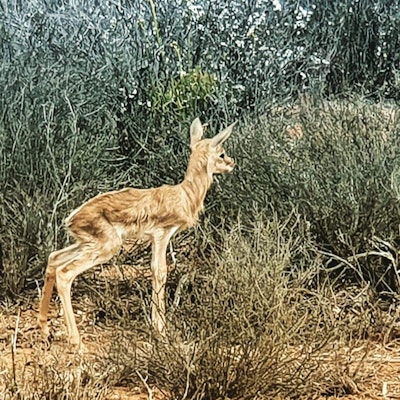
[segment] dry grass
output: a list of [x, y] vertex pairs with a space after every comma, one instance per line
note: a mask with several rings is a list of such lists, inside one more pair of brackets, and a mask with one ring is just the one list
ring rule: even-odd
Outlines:
[[[32, 309], [25, 309], [21, 307], [14, 307], [7, 310], [2, 310], [1, 331], [5, 333], [1, 337], [1, 354], [5, 354], [0, 363], [0, 391], [5, 396], [0, 398], [31, 399], [41, 398], [90, 399], [96, 398], [105, 399], [137, 399], [148, 398], [145, 394], [147, 387], [142, 383], [119, 386], [113, 383], [115, 372], [112, 365], [106, 365], [104, 361], [107, 357], [112, 341], [122, 333], [117, 330], [107, 329], [87, 325], [85, 320], [81, 318], [81, 327], [85, 344], [84, 349], [78, 352], [67, 345], [63, 320], [61, 316], [54, 316], [52, 327], [57, 333], [50, 343], [42, 340], [39, 333], [36, 329], [36, 311]], [[158, 389], [148, 386], [158, 399]], [[146, 343], [143, 343], [143, 352], [146, 352]], [[17, 340], [14, 346], [15, 336]]]
[[0, 399], [214, 399], [305, 399], [339, 398], [355, 399], [389, 397], [400, 387], [400, 356], [396, 340], [397, 336], [396, 315], [382, 311], [368, 287], [335, 290], [329, 279], [323, 276], [319, 259], [311, 252], [301, 219], [293, 216], [284, 222], [275, 218], [265, 221], [258, 215], [254, 227], [245, 227], [238, 223], [226, 232], [222, 243], [211, 246], [207, 258], [192, 258], [184, 263], [179, 260], [169, 279], [168, 337], [162, 340], [154, 336], [148, 324], [150, 286], [145, 273], [139, 278], [135, 266], [98, 267], [75, 284], [74, 306], [85, 346], [82, 352], [75, 352], [66, 345], [66, 332], [58, 301], [53, 304], [50, 325], [53, 336], [49, 342], [43, 341], [35, 326], [37, 301], [26, 299], [21, 305], [3, 306], [0, 311], [0, 351], [3, 356], [0, 362]]
[[[81, 323], [80, 327], [86, 347], [82, 354], [70, 352], [66, 344], [62, 318], [57, 316], [52, 325], [61, 332], [50, 344], [42, 342], [35, 328], [36, 311], [22, 307], [13, 307], [8, 309], [2, 308], [1, 312], [0, 373], [0, 399], [39, 399], [43, 398], [84, 399], [158, 399], [175, 398], [170, 392], [155, 382], [143, 369], [144, 364], [151, 364], [149, 358], [152, 353], [152, 343], [139, 338], [132, 332], [123, 332], [117, 329], [106, 329]], [[332, 342], [313, 361], [322, 376], [336, 377], [337, 381], [331, 381], [331, 388], [326, 387], [326, 383], [316, 381], [310, 382], [309, 394], [302, 398], [316, 398], [370, 399], [381, 398], [386, 393], [387, 398], [396, 398], [395, 393], [400, 387], [400, 352], [398, 344], [394, 342], [389, 346], [366, 340], [348, 347], [344, 343]], [[110, 353], [116, 349], [116, 338], [119, 342], [120, 348], [136, 348], [137, 361], [141, 358], [142, 368], [135, 371], [124, 371], [117, 368], [118, 363], [108, 363]], [[286, 354], [281, 357], [291, 363], [294, 358], [299, 364], [314, 356], [301, 346], [287, 346]], [[239, 361], [240, 355], [232, 346], [229, 355], [220, 354], [222, 358], [229, 356]], [[131, 378], [123, 380], [124, 374], [128, 376], [133, 373], [137, 375], [134, 383]], [[257, 398], [287, 398], [283, 395], [271, 397], [264, 394]], [[14, 351], [11, 343], [16, 332], [17, 339]], [[113, 358], [118, 357], [123, 360], [123, 354], [113, 354]], [[261, 380], [265, 377], [256, 377]], [[344, 393], [345, 388], [349, 394]]]

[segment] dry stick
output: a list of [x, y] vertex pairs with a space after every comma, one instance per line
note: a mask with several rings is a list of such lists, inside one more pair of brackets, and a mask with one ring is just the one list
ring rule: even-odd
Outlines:
[[176, 310], [178, 307], [180, 303], [181, 296], [184, 289], [187, 285], [190, 280], [190, 276], [188, 272], [182, 275], [182, 276], [179, 280], [175, 291], [173, 303], [172, 308], [172, 310]]
[[151, 389], [148, 385], [146, 381], [140, 373], [140, 372], [136, 370], [137, 371], [135, 371], [138, 376], [141, 380], [145, 386], [148, 392], [148, 398], [149, 400], [153, 400], [153, 394]]
[[[340, 263], [334, 267], [330, 268], [327, 268], [328, 271], [333, 271], [340, 268], [343, 264], [347, 266], [352, 270], [362, 279], [363, 279], [363, 277], [360, 271], [351, 264], [349, 260], [341, 257], [333, 253], [320, 250], [314, 250], [315, 253], [324, 255], [329, 257], [334, 260], [339, 261], [340, 261]], [[355, 256], [351, 257], [354, 258], [354, 257]]]
[[15, 391], [17, 389], [16, 372], [16, 365], [15, 361], [16, 347], [18, 330], [19, 326], [20, 314], [20, 309], [18, 312], [15, 329], [14, 333], [11, 337], [11, 347], [12, 363], [13, 383]]
[[172, 261], [173, 267], [174, 269], [176, 266], [177, 261], [176, 258], [176, 254], [173, 248], [173, 245], [171, 240], [169, 244], [170, 253]]
[[186, 385], [184, 394], [182, 398], [182, 400], [186, 400], [187, 396], [188, 396], [190, 381], [190, 374], [191, 370], [190, 369], [190, 364], [187, 369], [186, 381]]

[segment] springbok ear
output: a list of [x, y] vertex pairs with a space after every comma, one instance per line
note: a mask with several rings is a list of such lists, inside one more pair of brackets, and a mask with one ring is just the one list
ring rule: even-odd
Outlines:
[[190, 127], [190, 146], [193, 147], [196, 143], [200, 141], [203, 135], [203, 128], [199, 118], [196, 118], [192, 123]]
[[215, 148], [216, 147], [224, 142], [228, 139], [232, 132], [233, 127], [237, 124], [237, 121], [235, 122], [226, 128], [218, 134], [213, 138], [210, 140], [212, 140], [212, 144]]

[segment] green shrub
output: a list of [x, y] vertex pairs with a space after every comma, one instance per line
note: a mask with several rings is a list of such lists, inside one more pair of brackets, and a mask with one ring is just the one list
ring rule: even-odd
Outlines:
[[184, 120], [191, 116], [194, 110], [198, 109], [197, 104], [204, 101], [215, 93], [217, 89], [217, 81], [215, 76], [206, 72], [202, 72], [199, 68], [186, 73], [182, 72], [178, 78], [167, 81], [166, 88], [161, 82], [150, 90], [149, 95], [152, 110], [157, 113], [168, 114], [176, 113], [179, 120]]
[[[370, 281], [384, 290], [398, 290], [396, 267], [397, 254], [396, 249], [399, 244], [398, 216], [400, 211], [398, 192], [398, 179], [400, 148], [398, 144], [398, 109], [388, 105], [375, 105], [359, 100], [309, 101], [294, 106], [277, 108], [269, 115], [263, 117], [257, 125], [246, 127], [240, 135], [240, 145], [236, 149], [240, 167], [233, 180], [228, 182], [231, 192], [236, 187], [241, 187], [232, 202], [249, 210], [255, 205], [259, 209], [271, 209], [284, 216], [296, 209], [310, 223], [312, 236], [319, 249], [327, 256], [329, 268], [339, 265], [355, 278]], [[295, 130], [301, 133], [301, 138], [291, 136]]]
[[[97, 193], [126, 186], [148, 187], [178, 182], [184, 174], [188, 151], [188, 127], [193, 117], [200, 115], [215, 130], [241, 115], [243, 121], [260, 117], [261, 124], [247, 124], [227, 145], [240, 164], [233, 177], [223, 178], [223, 188], [215, 184], [207, 200], [213, 224], [228, 226], [243, 209], [251, 222], [253, 210], [273, 210], [284, 217], [295, 208], [309, 220], [316, 243], [340, 263], [351, 260], [347, 267], [356, 271], [370, 259], [360, 276], [378, 282], [384, 274], [384, 286], [393, 287], [396, 276], [392, 254], [398, 243], [396, 228], [399, 166], [395, 124], [387, 120], [379, 110], [361, 101], [305, 104], [300, 107], [300, 114], [294, 116], [289, 107], [278, 112], [276, 104], [288, 105], [281, 100], [294, 97], [300, 92], [326, 89], [325, 77], [330, 75], [330, 92], [335, 82], [334, 69], [346, 64], [356, 72], [354, 51], [341, 50], [338, 65], [325, 58], [339, 45], [330, 25], [321, 31], [315, 31], [325, 11], [335, 16], [351, 5], [345, 1], [336, 7], [322, 2], [318, 8], [302, 11], [296, 2], [290, 2], [279, 12], [271, 2], [254, 4], [209, 2], [201, 3], [183, 2], [174, 8], [167, 2], [114, 3], [108, 1], [89, 9], [78, 2], [70, 5], [31, 0], [23, 6], [2, 7], [0, 37], [2, 62], [0, 66], [0, 110], [0, 171], [2, 264], [26, 266], [32, 260], [65, 243], [62, 221], [69, 211]], [[377, 82], [393, 87], [392, 62], [398, 57], [392, 43], [374, 31], [372, 38], [383, 40], [384, 50], [375, 49], [357, 79], [367, 79], [377, 64], [385, 67]], [[368, 6], [364, 13], [349, 12], [338, 23], [350, 40], [354, 18], [362, 29], [356, 43], [363, 50], [363, 36], [370, 16], [375, 28], [380, 9]], [[303, 134], [302, 140], [291, 140], [286, 133], [289, 126], [298, 127]], [[385, 20], [388, 38], [393, 35], [394, 18]], [[39, 200], [32, 213], [25, 205]], [[19, 212], [26, 217], [15, 218], [16, 204], [20, 204]], [[268, 105], [267, 122], [260, 116]], [[306, 39], [310, 45], [308, 54], [304, 45]], [[27, 234], [24, 224], [32, 227]]]

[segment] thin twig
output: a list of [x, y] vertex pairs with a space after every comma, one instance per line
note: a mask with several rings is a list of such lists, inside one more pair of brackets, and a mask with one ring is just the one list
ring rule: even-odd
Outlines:
[[182, 400], [186, 400], [188, 394], [190, 383], [190, 366], [188, 366], [187, 370], [186, 379], [186, 383], [184, 395], [183, 394]]
[[140, 372], [136, 370], [137, 371], [135, 371], [138, 376], [139, 377], [146, 388], [148, 392], [148, 398], [149, 400], [153, 400], [153, 394], [151, 389], [147, 383], [147, 382], [140, 373]]
[[363, 281], [363, 277], [360, 271], [351, 264], [348, 260], [341, 257], [333, 253], [320, 250], [314, 250], [317, 254], [321, 254], [329, 257], [334, 260], [339, 261], [340, 263], [339, 265], [332, 268], [327, 269], [331, 271], [338, 268], [339, 266], [340, 265], [346, 265], [357, 274]]
[[11, 337], [11, 346], [12, 364], [13, 382], [15, 390], [17, 389], [16, 372], [16, 361], [15, 363], [16, 347], [17, 339], [19, 326], [20, 316], [20, 309], [18, 312], [15, 328], [14, 334]]

